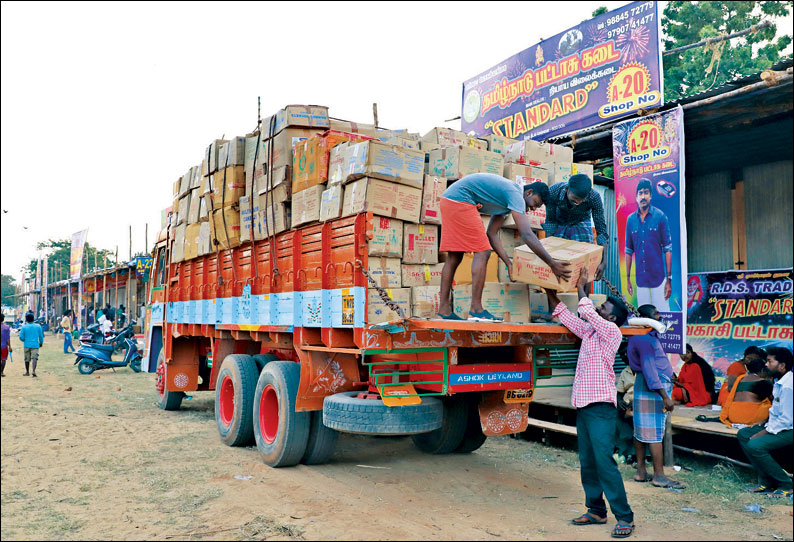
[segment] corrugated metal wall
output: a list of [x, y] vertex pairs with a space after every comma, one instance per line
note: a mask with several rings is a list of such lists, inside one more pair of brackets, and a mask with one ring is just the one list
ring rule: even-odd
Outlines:
[[[688, 273], [729, 270], [733, 268], [731, 184], [729, 171], [723, 171], [698, 177], [686, 178], [685, 208], [687, 225]], [[789, 225], [791, 220], [789, 213]]]
[[790, 160], [745, 167], [743, 172], [745, 207], [747, 258], [747, 269], [768, 269], [792, 267], [794, 236], [792, 230], [792, 216], [794, 216], [794, 163]]
[[[597, 185], [592, 186], [598, 192], [602, 199], [609, 238], [609, 243], [607, 257], [608, 259], [605, 271], [605, 277], [615, 286], [620, 289], [619, 256], [614, 190], [605, 186]], [[597, 281], [594, 287], [594, 293], [603, 294], [610, 294], [609, 290], [603, 282]]]

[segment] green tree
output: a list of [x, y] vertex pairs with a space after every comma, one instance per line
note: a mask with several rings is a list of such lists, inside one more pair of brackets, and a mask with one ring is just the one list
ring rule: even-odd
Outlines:
[[772, 21], [771, 26], [735, 39], [691, 49], [664, 57], [664, 84], [666, 101], [674, 100], [718, 86], [737, 77], [757, 72], [769, 67], [784, 57], [781, 53], [792, 41], [791, 35], [784, 35], [775, 40], [777, 29], [775, 21], [791, 12], [792, 2], [768, 1], [669, 1], [663, 13], [662, 27], [666, 37], [663, 41], [664, 50], [670, 50], [724, 34], [737, 32], [764, 21]]
[[[65, 280], [68, 276], [71, 253], [71, 239], [51, 240], [37, 243], [36, 248], [44, 254], [48, 261], [50, 282]], [[107, 255], [108, 266], [112, 266], [115, 256], [115, 252], [103, 249], [98, 249], [86, 242], [83, 258], [83, 273], [90, 272], [104, 267], [105, 258]], [[33, 258], [26, 268], [27, 276], [35, 278], [37, 270], [37, 258]], [[58, 272], [56, 277], [56, 268]]]
[[0, 296], [2, 300], [1, 302], [3, 306], [15, 306], [16, 304], [13, 296], [16, 292], [16, 285], [13, 276], [3, 274], [1, 277], [1, 281]]
[[601, 6], [592, 12], [592, 17], [594, 18], [600, 15], [604, 14], [608, 12], [607, 8], [605, 6]]

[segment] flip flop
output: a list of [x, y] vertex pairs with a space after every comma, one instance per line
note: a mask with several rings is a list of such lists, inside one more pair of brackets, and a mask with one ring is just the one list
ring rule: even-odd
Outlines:
[[633, 481], [638, 483], [642, 483], [651, 482], [653, 479], [652, 475], [646, 475], [646, 477], [642, 479], [638, 479], [637, 477], [633, 477]]
[[772, 498], [791, 498], [792, 494], [792, 490], [778, 489], [774, 491], [769, 493], [765, 496]]
[[773, 489], [763, 485], [758, 485], [756, 486], [751, 486], [745, 489], [745, 492], [759, 494], [770, 493], [774, 491]]
[[652, 482], [652, 486], [660, 488], [686, 489], [687, 485], [679, 481], [667, 479], [669, 480], [663, 484], [656, 484]]
[[440, 313], [437, 313], [437, 316], [441, 319], [457, 321], [463, 321], [463, 319], [453, 312], [449, 315], [445, 316]]
[[[576, 525], [583, 525], [606, 524], [607, 522], [607, 518], [601, 518], [589, 512], [571, 520], [571, 524]], [[584, 520], [582, 521], [576, 521], [578, 520]]]
[[489, 322], [502, 322], [503, 320], [494, 316], [488, 310], [483, 310], [482, 312], [476, 313], [470, 311], [468, 320], [472, 321]]
[[611, 534], [612, 538], [625, 538], [631, 535], [635, 529], [635, 525], [627, 522], [618, 521], [616, 525]]

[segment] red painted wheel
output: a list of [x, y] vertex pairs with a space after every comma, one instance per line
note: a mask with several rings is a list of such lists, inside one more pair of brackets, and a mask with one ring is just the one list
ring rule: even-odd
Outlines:
[[234, 409], [234, 393], [235, 393], [233, 380], [230, 376], [226, 375], [221, 383], [219, 407], [220, 411], [221, 422], [226, 426], [230, 425], [233, 417]]
[[218, 373], [216, 384], [215, 409], [216, 424], [220, 438], [226, 444], [230, 446], [248, 445], [253, 441], [254, 435], [253, 430], [254, 422], [253, 411], [254, 393], [257, 381], [258, 371], [257, 365], [251, 356], [240, 354], [231, 354], [224, 359]]
[[268, 384], [263, 391], [260, 399], [259, 412], [259, 427], [261, 436], [267, 443], [272, 444], [275, 440], [278, 432], [279, 420], [279, 403], [277, 393], [273, 385]]
[[185, 395], [184, 392], [176, 391], [167, 391], [165, 386], [166, 382], [166, 368], [164, 360], [164, 352], [162, 349], [158, 357], [156, 375], [156, 389], [158, 393], [158, 407], [164, 410], [179, 410], [182, 400]]

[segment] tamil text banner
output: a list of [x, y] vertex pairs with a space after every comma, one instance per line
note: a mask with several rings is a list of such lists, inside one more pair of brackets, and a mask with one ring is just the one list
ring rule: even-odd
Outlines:
[[526, 49], [464, 83], [461, 127], [464, 132], [474, 131], [478, 136], [493, 134], [519, 139], [543, 139], [580, 130], [625, 116], [640, 109], [659, 106], [663, 103], [658, 2], [632, 2], [620, 9], [601, 15]]
[[79, 279], [81, 275], [82, 263], [83, 255], [88, 229], [72, 234], [72, 239], [70, 261], [70, 277], [73, 279]]
[[661, 337], [666, 352], [683, 353], [685, 341], [686, 318], [684, 290], [687, 276], [687, 251], [684, 198], [685, 189], [683, 111], [680, 106], [667, 112], [633, 119], [619, 123], [613, 129], [613, 157], [619, 252], [623, 257], [620, 266], [622, 289], [628, 300], [636, 306], [650, 304], [655, 306], [669, 325], [669, 330]]

